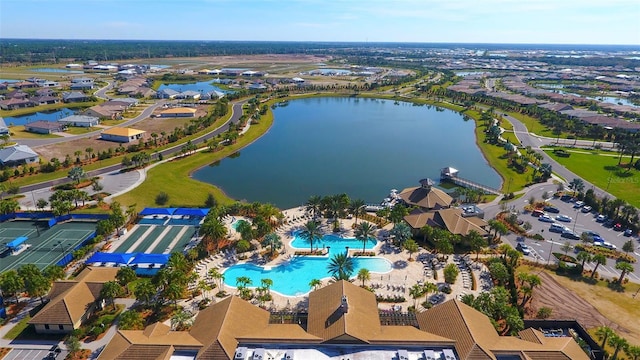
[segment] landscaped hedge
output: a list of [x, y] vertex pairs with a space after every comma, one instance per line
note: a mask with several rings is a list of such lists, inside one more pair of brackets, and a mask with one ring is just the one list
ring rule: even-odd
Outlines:
[[403, 296], [398, 295], [392, 296], [386, 296], [376, 295], [376, 298], [377, 302], [392, 303], [402, 303], [406, 301], [405, 297]]
[[589, 245], [578, 244], [574, 247], [579, 250], [585, 251], [591, 254], [602, 254], [609, 258], [625, 261], [631, 263], [635, 263], [636, 259], [628, 254], [615, 250], [607, 249], [602, 247]]

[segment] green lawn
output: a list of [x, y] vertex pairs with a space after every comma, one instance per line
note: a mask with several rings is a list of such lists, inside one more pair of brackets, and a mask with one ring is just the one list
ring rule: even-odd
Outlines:
[[26, 131], [24, 126], [20, 125], [21, 126], [12, 126], [9, 128], [13, 138], [18, 139], [40, 139], [55, 138], [59, 138], [59, 135], [51, 134], [39, 134]]
[[213, 194], [219, 203], [227, 204], [234, 201], [218, 188], [210, 184], [192, 179], [189, 175], [197, 169], [212, 163], [232, 154], [251, 143], [267, 131], [273, 122], [273, 116], [270, 110], [261, 120], [259, 124], [253, 124], [248, 132], [238, 139], [236, 143], [213, 153], [206, 150], [186, 157], [159, 165], [148, 171], [146, 180], [138, 187], [114, 199], [126, 207], [135, 204], [138, 210], [151, 206], [157, 206], [154, 199], [158, 193], [163, 192], [169, 194], [169, 205], [190, 206], [202, 207], [209, 193]]
[[549, 150], [544, 150], [547, 154], [571, 171], [586, 180], [605, 190], [618, 198], [625, 200], [630, 204], [637, 207], [640, 206], [640, 171], [633, 169], [629, 171], [617, 166], [618, 162], [618, 157], [606, 155], [611, 155], [611, 153], [583, 153], [571, 152], [570, 157], [559, 157]]
[[28, 323], [31, 319], [31, 317], [27, 315], [21, 320], [11, 329], [5, 334], [4, 339], [13, 340], [17, 338], [29, 325]]
[[74, 135], [79, 135], [84, 134], [102, 129], [103, 128], [95, 127], [68, 127], [66, 131], [66, 133]]

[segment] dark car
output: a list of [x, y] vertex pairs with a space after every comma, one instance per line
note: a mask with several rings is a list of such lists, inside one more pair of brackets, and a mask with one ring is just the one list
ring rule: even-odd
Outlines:
[[624, 233], [624, 237], [625, 236], [629, 237], [633, 235], [633, 230], [631, 229], [626, 229]]
[[613, 219], [610, 219], [606, 220], [603, 224], [603, 226], [609, 228], [613, 227], [615, 223]]
[[557, 208], [552, 206], [545, 206], [544, 209], [544, 211], [551, 213], [558, 213], [561, 211]]
[[560, 198], [561, 201], [570, 202], [572, 200], [572, 196], [570, 195], [565, 195], [567, 194], [563, 195]]
[[581, 237], [571, 231], [564, 231], [561, 235], [561, 237], [568, 238], [566, 239], [579, 240], [580, 238]]

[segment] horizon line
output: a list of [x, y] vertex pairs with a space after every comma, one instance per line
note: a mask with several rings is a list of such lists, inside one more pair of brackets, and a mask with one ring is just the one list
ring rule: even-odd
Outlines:
[[472, 45], [533, 45], [574, 46], [578, 45], [587, 46], [613, 46], [636, 47], [640, 48], [640, 44], [627, 44], [617, 43], [613, 44], [591, 43], [559, 43], [525, 42], [520, 43], [514, 42], [487, 42], [439, 41], [366, 41], [328, 40], [233, 40], [211, 39], [119, 39], [97, 38], [50, 38], [28, 37], [15, 37], [11, 38], [0, 38], [0, 41], [15, 40], [37, 40], [60, 41], [128, 41], [179, 42], [242, 42], [267, 43], [271, 42], [276, 43], [313, 43], [336, 44], [449, 44]]

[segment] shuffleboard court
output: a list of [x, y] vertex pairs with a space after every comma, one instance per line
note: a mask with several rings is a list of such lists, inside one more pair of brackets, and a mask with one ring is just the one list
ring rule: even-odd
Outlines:
[[0, 223], [0, 242], [2, 246], [20, 236], [25, 236], [29, 239], [25, 241], [27, 249], [16, 255], [12, 255], [7, 250], [0, 255], [0, 272], [18, 268], [25, 264], [33, 264], [42, 269], [56, 263], [70, 253], [92, 234], [96, 228], [96, 223], [90, 222], [70, 222], [57, 224], [51, 228], [43, 228], [41, 223], [23, 220]]

